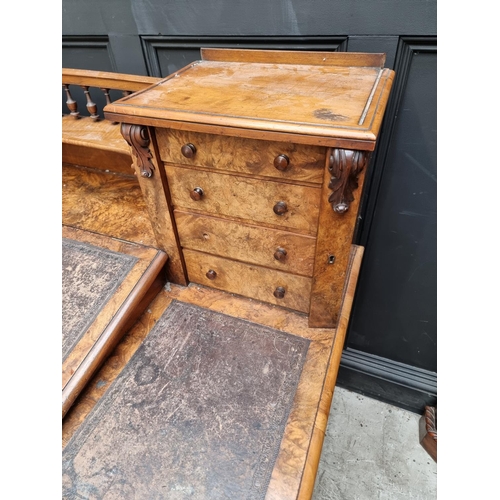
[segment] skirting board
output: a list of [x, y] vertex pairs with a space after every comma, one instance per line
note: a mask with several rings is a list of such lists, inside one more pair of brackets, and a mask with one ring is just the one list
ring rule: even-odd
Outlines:
[[424, 412], [425, 406], [435, 406], [437, 401], [437, 377], [436, 373], [350, 348], [346, 348], [343, 352], [337, 381], [337, 385], [344, 388], [416, 413], [420, 415]]

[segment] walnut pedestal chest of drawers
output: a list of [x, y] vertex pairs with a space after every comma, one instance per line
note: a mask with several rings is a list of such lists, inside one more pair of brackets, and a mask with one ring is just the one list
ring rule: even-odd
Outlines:
[[147, 202], [158, 245], [169, 255], [168, 271], [171, 282], [183, 285], [192, 282], [307, 314], [310, 327], [336, 327], [343, 295], [353, 235], [366, 171], [378, 136], [394, 75], [391, 70], [383, 68], [385, 57], [381, 54], [202, 49], [202, 58], [148, 88], [108, 105], [105, 109], [106, 118], [122, 123], [122, 133], [135, 155], [134, 166]]

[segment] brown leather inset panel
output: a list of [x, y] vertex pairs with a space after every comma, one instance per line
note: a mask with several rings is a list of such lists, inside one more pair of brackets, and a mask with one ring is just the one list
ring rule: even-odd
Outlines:
[[135, 256], [109, 250], [85, 243], [62, 238], [62, 354], [64, 360], [83, 335], [92, 322], [132, 268], [137, 260]]
[[261, 499], [265, 496], [309, 345], [309, 340], [192, 305], [174, 301], [161, 317], [131, 360], [76, 433], [63, 451], [63, 498], [146, 498]]

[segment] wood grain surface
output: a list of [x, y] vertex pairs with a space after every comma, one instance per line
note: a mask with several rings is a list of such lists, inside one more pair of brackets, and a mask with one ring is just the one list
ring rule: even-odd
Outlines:
[[[197, 283], [281, 306], [303, 312], [308, 312], [311, 282], [310, 278], [295, 275], [271, 269], [264, 268], [186, 249], [184, 254], [190, 282]], [[285, 292], [283, 299], [275, 297], [274, 292], [279, 287], [284, 288]], [[215, 271], [216, 275], [215, 279], [209, 279], [205, 274], [211, 270]]]
[[156, 241], [143, 197], [137, 180], [134, 175], [117, 175], [99, 170], [80, 167], [72, 165], [63, 165], [62, 172], [62, 223], [65, 225], [149, 246], [156, 246]]
[[[254, 176], [270, 177], [279, 180], [283, 179], [321, 184], [323, 177], [323, 169], [326, 150], [321, 147], [245, 139], [169, 129], [157, 129], [157, 137], [162, 161], [173, 163], [213, 168], [219, 170]], [[285, 154], [289, 159], [289, 164], [284, 171], [277, 170], [274, 164], [275, 157]], [[197, 150], [192, 158], [187, 158], [182, 154], [181, 149], [186, 144], [193, 144]]]
[[[176, 208], [201, 211], [213, 215], [223, 215], [255, 222], [263, 222], [282, 229], [300, 230], [307, 234], [315, 235], [317, 228], [317, 220], [319, 209], [320, 188], [286, 184], [272, 181], [262, 182], [256, 179], [217, 173], [211, 171], [190, 169], [165, 165], [168, 181], [173, 203]], [[282, 215], [277, 215], [272, 208], [280, 201], [286, 203], [288, 211]], [[190, 197], [190, 193], [196, 187], [202, 188], [204, 194], [201, 200], [195, 201]]]
[[164, 170], [158, 166], [158, 151], [155, 140], [154, 131], [149, 131], [150, 140], [149, 151], [154, 169], [152, 177], [147, 178], [142, 176], [140, 165], [136, 156], [132, 154], [133, 165], [142, 193], [156, 241], [156, 245], [170, 256], [167, 265], [167, 279], [174, 283], [186, 285], [187, 281], [185, 267], [179, 243], [173, 215], [173, 209], [170, 198], [170, 193]]
[[272, 130], [266, 130], [229, 126], [222, 124], [209, 124], [194, 122], [181, 122], [177, 120], [169, 119], [161, 115], [154, 117], [118, 113], [105, 106], [104, 111], [106, 118], [110, 120], [142, 125], [147, 122], [148, 126], [162, 128], [169, 128], [200, 133], [223, 135], [229, 137], [246, 138], [251, 139], [316, 146], [344, 148], [371, 151], [375, 150], [375, 143], [374, 138], [332, 137], [324, 134], [312, 135], [302, 134], [298, 131], [292, 132], [284, 132]]
[[377, 137], [394, 73], [392, 70], [375, 67], [345, 66], [327, 66], [298, 64], [210, 61], [205, 60], [196, 62], [147, 89], [147, 93], [140, 91], [105, 107], [105, 114], [110, 120], [125, 121], [127, 116], [141, 117], [143, 125], [153, 125], [150, 119], [168, 120], [267, 131], [358, 140], [374, 141]]
[[346, 274], [346, 283], [343, 289], [342, 303], [339, 316], [334, 343], [331, 351], [318, 409], [315, 420], [314, 429], [309, 445], [308, 455], [302, 478], [297, 500], [310, 500], [313, 492], [316, 477], [332, 401], [343, 349], [345, 344], [347, 329], [350, 317], [364, 251], [364, 247], [352, 245], [349, 257], [349, 262]]
[[106, 171], [127, 174], [133, 173], [130, 148], [120, 133], [120, 126], [107, 120], [96, 121], [87, 116], [83, 116], [78, 119], [68, 115], [62, 117], [62, 162], [99, 169]]
[[265, 63], [298, 64], [329, 66], [350, 66], [383, 67], [385, 62], [386, 56], [382, 53], [331, 52], [300, 51], [286, 50], [264, 50], [242, 49], [208, 48], [200, 48], [202, 60], [220, 61]]
[[133, 173], [132, 164], [132, 160], [129, 152], [125, 153], [119, 153], [111, 151], [83, 145], [68, 144], [63, 142], [62, 147], [62, 157], [63, 163], [72, 164], [76, 166], [81, 166], [106, 171], [104, 172], [119, 173], [129, 175]]
[[[261, 227], [256, 225], [244, 224], [225, 219], [175, 210], [174, 214], [182, 247], [228, 258], [305, 276], [312, 277], [316, 241], [314, 237], [296, 234], [291, 232]], [[276, 260], [275, 253], [279, 250], [284, 250], [286, 254], [283, 260]]]
[[354, 199], [345, 213], [338, 213], [334, 211], [328, 200], [331, 193], [329, 186], [331, 175], [326, 164], [324, 171], [324, 181], [322, 191], [315, 259], [309, 319], [309, 326], [314, 327], [336, 327], [339, 317], [347, 274], [351, 246], [366, 172], [365, 167], [358, 176], [358, 186], [354, 193]]
[[69, 68], [62, 68], [62, 83], [83, 86], [91, 86], [100, 88], [113, 89], [127, 91], [138, 91], [158, 82], [160, 78], [138, 75], [134, 75], [122, 73], [88, 70]]
[[68, 115], [62, 117], [62, 143], [91, 148], [123, 154], [130, 157], [130, 148], [121, 134], [119, 124], [114, 124], [107, 120], [96, 121], [86, 116], [76, 119]]

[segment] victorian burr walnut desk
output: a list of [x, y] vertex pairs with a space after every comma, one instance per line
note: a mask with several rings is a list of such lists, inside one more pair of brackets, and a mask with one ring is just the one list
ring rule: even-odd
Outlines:
[[202, 49], [202, 58], [154, 84], [104, 107], [105, 118], [118, 124], [132, 152], [133, 166], [141, 189], [158, 249], [167, 253], [167, 284], [97, 375], [68, 414], [63, 425], [64, 482], [67, 499], [91, 486], [98, 492], [113, 492], [121, 498], [305, 499], [311, 498], [363, 250], [352, 243], [366, 171], [376, 144], [395, 72], [384, 68], [384, 54]]

